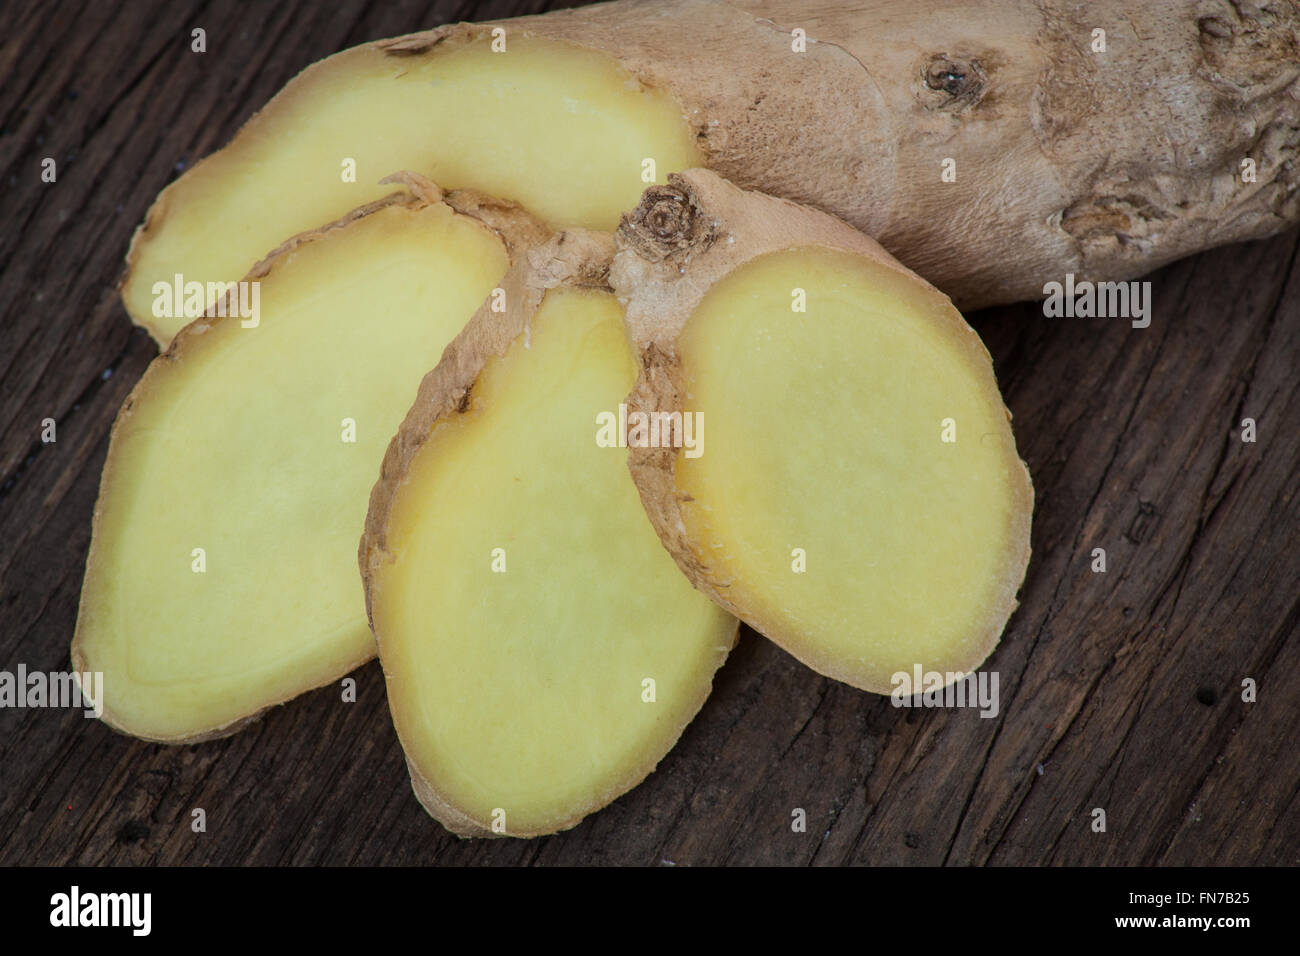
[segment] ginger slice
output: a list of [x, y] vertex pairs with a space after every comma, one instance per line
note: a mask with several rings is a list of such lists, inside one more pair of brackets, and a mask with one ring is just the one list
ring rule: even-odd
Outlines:
[[632, 447], [630, 465], [652, 522], [688, 577], [714, 600], [820, 672], [871, 692], [890, 693], [897, 674], [939, 673], [946, 684], [979, 666], [995, 646], [1015, 605], [1028, 560], [1033, 488], [1016, 448], [988, 352], [948, 299], [855, 230], [821, 213], [739, 189], [707, 171], [694, 170], [650, 191], [622, 226], [611, 282], [627, 306], [628, 331], [641, 356], [642, 370], [628, 405], [633, 412], [694, 414], [699, 447]]
[[634, 205], [647, 182], [699, 162], [690, 132], [671, 96], [642, 86], [610, 56], [512, 31], [502, 52], [493, 52], [493, 36], [485, 31], [460, 31], [420, 50], [387, 50], [384, 44], [369, 44], [340, 53], [306, 69], [242, 128], [228, 146], [194, 166], [160, 195], [132, 243], [122, 294], [128, 313], [164, 345], [185, 322], [153, 314], [159, 283], [235, 281], [286, 237], [316, 228], [393, 191], [379, 179], [394, 169], [411, 169], [447, 188], [469, 188], [516, 201], [551, 225], [614, 229], [620, 213]]
[[737, 622], [692, 588], [657, 539], [627, 473], [626, 451], [598, 443], [598, 415], [615, 411], [636, 376], [635, 364], [624, 337], [621, 308], [603, 284], [612, 248], [611, 236], [576, 231], [532, 253], [506, 277], [506, 313], [484, 306], [422, 385], [419, 397], [388, 451], [359, 552], [369, 610], [387, 679], [390, 706], [419, 801], [448, 829], [463, 836], [534, 836], [568, 828], [634, 786], [654, 769], [704, 702], [714, 675], [735, 641]]
[[425, 374], [509, 267], [504, 235], [516, 244], [546, 233], [519, 210], [459, 192], [440, 202], [435, 186], [400, 176], [421, 189], [419, 196], [399, 195], [283, 250], [262, 267], [257, 325], [238, 315], [195, 320], [150, 366], [118, 414], [104, 468], [72, 655], [75, 670], [103, 672], [104, 720], [123, 732], [159, 742], [191, 742], [232, 732], [267, 707], [340, 677], [375, 654], [355, 565], [355, 544], [383, 451]]

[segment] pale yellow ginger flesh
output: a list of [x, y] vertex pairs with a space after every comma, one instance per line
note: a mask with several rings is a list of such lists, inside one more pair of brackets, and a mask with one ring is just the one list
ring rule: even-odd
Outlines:
[[[684, 327], [679, 343], [685, 409], [703, 415], [706, 439], [701, 456], [678, 453], [675, 475], [686, 531], [711, 579], [749, 622], [821, 672], [869, 690], [888, 693], [896, 672], [973, 670], [986, 657], [1003, 629], [1027, 560], [1031, 493], [987, 354], [950, 305], [891, 268], [847, 253], [812, 247], [765, 255], [739, 268], [713, 287]], [[795, 311], [797, 289], [806, 296], [806, 312]]]
[[240, 317], [196, 322], [147, 371], [118, 418], [102, 480], [73, 656], [76, 669], [104, 672], [105, 718], [119, 729], [150, 740], [181, 741], [216, 735], [273, 704], [339, 677], [374, 654], [354, 554], [382, 454], [427, 371], [507, 269], [507, 256], [497, 234], [439, 204], [417, 209], [389, 205], [284, 255], [261, 281], [259, 324], [245, 328]]
[[378, 182], [396, 169], [414, 170], [447, 189], [466, 187], [515, 201], [555, 227], [576, 226], [612, 230], [649, 181], [663, 182], [667, 173], [699, 164], [689, 129], [671, 96], [644, 88], [612, 58], [563, 43], [511, 33], [504, 53], [491, 52], [491, 37], [444, 43], [420, 54], [389, 55], [372, 45], [347, 51], [308, 69], [241, 130], [229, 146], [203, 161], [165, 191], [134, 244], [122, 296], [131, 317], [165, 344], [185, 321], [154, 315], [155, 282], [233, 282], [290, 236], [316, 228], [395, 190]]
[[389, 561], [377, 564], [370, 590], [372, 618], [388, 683], [390, 706], [421, 799], [432, 813], [456, 832], [526, 836], [562, 830], [638, 783], [663, 757], [703, 702], [734, 637], [736, 622], [691, 587], [656, 538], [627, 472], [625, 450], [597, 445], [597, 414], [615, 411], [636, 377], [614, 296], [592, 291], [560, 290], [548, 293], [527, 334], [487, 364], [473, 387], [470, 410], [437, 423], [396, 491], [385, 533]]

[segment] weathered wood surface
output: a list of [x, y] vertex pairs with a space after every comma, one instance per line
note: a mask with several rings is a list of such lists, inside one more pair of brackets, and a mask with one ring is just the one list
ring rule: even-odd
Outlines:
[[[411, 794], [376, 663], [358, 671], [359, 702], [345, 705], [335, 687], [308, 694], [226, 741], [178, 749], [139, 743], [68, 710], [0, 710], [0, 863], [183, 864], [449, 863], [1296, 864], [1300, 858], [1300, 284], [1296, 233], [1209, 252], [1154, 275], [1155, 320], [1143, 331], [1117, 319], [1046, 319], [1034, 304], [974, 316], [994, 356], [1037, 491], [1034, 557], [1019, 610], [989, 667], [1001, 675], [1001, 713], [907, 710], [817, 676], [755, 634], [745, 631], [707, 706], [654, 775], [615, 804], [562, 835], [531, 841], [456, 841], [429, 819]], [[156, 351], [147, 336], [131, 327], [113, 289], [132, 228], [177, 169], [216, 148], [302, 66], [346, 46], [443, 22], [532, 12], [546, 4], [140, 2], [7, 4], [0, 13], [0, 161], [5, 182], [0, 281], [0, 669], [65, 670], [107, 431], [119, 405]], [[207, 55], [190, 53], [189, 31], [207, 30]], [[58, 183], [41, 183], [41, 159], [58, 160]], [[40, 421], [57, 419], [58, 443], [40, 442]], [[791, 832], [794, 807], [808, 811], [808, 833]], [[1240, 421], [1257, 420], [1258, 442], [1240, 441]], [[1108, 572], [1089, 570], [1095, 547], [1107, 549]], [[206, 809], [207, 833], [190, 832], [194, 807]], [[1092, 833], [1090, 812], [1105, 808], [1108, 832]], [[1258, 702], [1241, 701], [1244, 678], [1258, 682]]]

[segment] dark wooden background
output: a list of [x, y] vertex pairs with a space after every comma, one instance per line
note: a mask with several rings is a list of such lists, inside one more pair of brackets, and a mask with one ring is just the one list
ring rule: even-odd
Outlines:
[[[1300, 286], [1296, 233], [1209, 252], [1154, 274], [1154, 322], [1142, 331], [1121, 320], [1046, 319], [1033, 303], [972, 316], [993, 354], [1037, 492], [1032, 562], [1019, 609], [988, 668], [1001, 672], [1001, 714], [987, 721], [972, 711], [912, 711], [822, 678], [747, 630], [704, 709], [657, 772], [635, 790], [568, 833], [532, 841], [457, 841], [429, 819], [411, 794], [376, 663], [358, 671], [359, 702], [345, 705], [334, 687], [295, 700], [228, 740], [180, 749], [137, 742], [68, 710], [0, 710], [0, 863], [156, 864], [487, 863], [522, 864], [1297, 864], [1300, 855]], [[9, 3], [0, 4], [0, 164], [5, 192], [0, 233], [0, 669], [66, 670], [99, 475], [114, 413], [157, 350], [127, 319], [114, 290], [129, 237], [157, 192], [188, 164], [219, 147], [302, 66], [348, 46], [457, 19], [483, 19], [545, 8], [546, 3], [274, 2]], [[1239, 421], [1257, 419], [1258, 443], [1242, 444]], [[58, 160], [57, 184], [40, 182], [42, 158]], [[193, 27], [207, 30], [207, 54], [189, 52]], [[1239, 687], [1247, 676], [1258, 682], [1258, 702], [1243, 703]], [[58, 420], [57, 444], [40, 443], [43, 418]], [[1107, 549], [1108, 573], [1089, 571], [1094, 547]], [[191, 809], [206, 809], [207, 833], [190, 832]], [[794, 807], [807, 810], [808, 833], [791, 832]], [[1106, 809], [1108, 832], [1091, 832], [1094, 807]]]

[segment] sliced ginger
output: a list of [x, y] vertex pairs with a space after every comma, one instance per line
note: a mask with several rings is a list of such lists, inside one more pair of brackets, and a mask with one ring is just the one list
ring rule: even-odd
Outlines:
[[655, 177], [699, 163], [689, 130], [671, 96], [644, 88], [612, 58], [561, 42], [530, 37], [520, 31], [509, 34], [504, 52], [493, 52], [490, 34], [458, 35], [429, 47], [391, 51], [376, 43], [345, 51], [307, 69], [248, 123], [226, 148], [204, 160], [164, 191], [133, 243], [122, 293], [129, 315], [165, 344], [184, 322], [154, 315], [155, 283], [235, 281], [287, 237], [316, 228], [393, 191], [378, 180], [395, 169], [412, 169], [448, 188], [465, 187], [518, 202], [551, 225], [614, 229], [620, 213], [637, 203], [651, 159]]
[[968, 674], [988, 656], [1006, 624], [1028, 561], [1032, 488], [1018, 455], [988, 353], [948, 300], [855, 231], [818, 213], [738, 189], [704, 171], [693, 171], [648, 195], [623, 228], [613, 287], [629, 300], [628, 327], [645, 360], [630, 406], [645, 411], [682, 411], [701, 416], [708, 429], [702, 454], [633, 448], [632, 467], [652, 520], [689, 577], [724, 606], [820, 672], [883, 694], [898, 686], [894, 674]]
[[[554, 285], [533, 315], [541, 290], [535, 276], [506, 287], [512, 307], [504, 317], [483, 310], [422, 385], [420, 397], [392, 446], [373, 499], [360, 554], [371, 616], [387, 678], [390, 706], [419, 798], [433, 816], [458, 834], [532, 836], [567, 828], [632, 787], [654, 769], [702, 704], [735, 636], [737, 622], [692, 588], [660, 544], [640, 505], [621, 449], [597, 445], [597, 414], [615, 410], [637, 374], [615, 298], [555, 272], [571, 247], [535, 257]], [[591, 238], [598, 260], [602, 242]]]
[[120, 730], [155, 741], [184, 742], [227, 733], [271, 705], [337, 678], [375, 654], [355, 565], [355, 545], [381, 455], [424, 375], [508, 268], [500, 235], [439, 201], [395, 201], [279, 254], [260, 281], [260, 317], [252, 328], [238, 316], [197, 320], [151, 365], [118, 416], [104, 469], [73, 652], [75, 669], [104, 672], [105, 719]]

